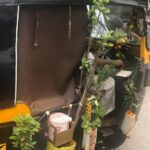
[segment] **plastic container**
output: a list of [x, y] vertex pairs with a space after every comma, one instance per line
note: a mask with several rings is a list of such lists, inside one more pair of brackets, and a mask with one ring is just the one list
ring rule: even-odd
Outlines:
[[95, 150], [95, 148], [97, 137], [97, 128], [93, 129], [93, 130], [90, 134], [88, 133], [84, 130], [83, 136], [82, 147], [84, 150]]
[[[69, 129], [70, 122], [72, 121], [72, 118], [67, 115], [63, 113], [57, 112], [58, 113], [54, 113], [49, 116], [48, 123], [52, 125], [56, 128], [57, 133], [59, 133], [65, 131]], [[54, 127], [53, 129], [50, 125], [48, 132], [49, 137], [53, 142], [54, 138]]]
[[46, 150], [75, 150], [76, 144], [76, 143], [73, 139], [73, 141], [63, 146], [58, 148], [54, 146], [51, 142], [47, 142], [47, 146]]
[[135, 114], [131, 111], [129, 109], [126, 113], [123, 121], [121, 127], [122, 132], [128, 137], [130, 137], [131, 136], [131, 132], [134, 127], [135, 123]]

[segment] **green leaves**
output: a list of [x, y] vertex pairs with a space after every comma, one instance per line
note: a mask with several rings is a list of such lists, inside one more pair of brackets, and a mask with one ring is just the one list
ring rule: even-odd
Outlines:
[[115, 46], [112, 44], [114, 43], [107, 43], [107, 45], [105, 46], [111, 47]]
[[21, 150], [29, 150], [33, 148], [36, 143], [37, 142], [33, 140], [33, 136], [40, 130], [40, 123], [35, 120], [34, 118], [27, 114], [28, 115], [20, 115], [15, 118], [14, 121], [16, 124], [16, 125], [13, 129], [12, 137], [11, 135], [10, 138], [12, 141], [13, 146], [16, 148], [21, 148]]
[[96, 127], [100, 127], [102, 123], [101, 124], [101, 120], [102, 119], [98, 118], [92, 120], [86, 116], [85, 115], [81, 117], [83, 122], [82, 123], [82, 128], [84, 128], [85, 129], [87, 133], [91, 133], [94, 128]]
[[109, 0], [91, 0], [92, 6], [92, 8], [91, 6], [88, 14], [89, 18], [91, 21], [90, 27], [91, 26], [93, 28], [98, 24], [98, 20], [99, 14], [98, 16], [96, 15], [97, 13], [98, 12], [103, 14], [107, 17], [105, 18], [109, 18], [105, 15], [110, 13], [110, 10], [105, 6], [111, 1]]
[[110, 13], [110, 9], [106, 8], [103, 10], [105, 14], [109, 14]]
[[130, 77], [127, 81], [124, 86], [125, 88], [125, 93], [124, 98], [126, 101], [127, 99], [130, 104], [130, 108], [134, 113], [134, 109], [135, 111], [139, 106], [140, 105], [138, 99], [137, 94], [136, 96], [136, 92], [135, 81], [137, 76], [137, 72], [138, 68], [136, 68]]
[[83, 71], [89, 72], [90, 70], [90, 62], [88, 58], [84, 56], [82, 59], [82, 66], [81, 64], [80, 69], [85, 70]]
[[85, 129], [87, 133], [91, 133], [94, 128], [97, 127], [101, 127], [102, 122], [101, 121], [101, 120], [104, 116], [105, 115], [105, 111], [101, 102], [100, 98], [96, 96], [92, 95], [91, 98], [87, 99], [93, 104], [92, 107], [93, 107], [92, 112], [92, 116], [90, 119], [86, 114], [81, 117], [82, 121], [82, 128], [84, 128]]
[[115, 67], [112, 65], [105, 65], [102, 67], [97, 69], [97, 85], [98, 83], [101, 87], [105, 81], [115, 72]]
[[104, 116], [105, 115], [105, 111], [101, 101], [102, 93], [101, 89], [104, 83], [107, 79], [114, 71], [115, 70], [113, 66], [111, 65], [106, 65], [97, 69], [96, 63], [90, 63], [89, 59], [87, 57], [91, 49], [91, 47], [93, 44], [96, 51], [94, 54], [94, 57], [97, 58], [99, 57], [104, 58], [105, 54], [114, 46], [115, 42], [123, 36], [124, 37], [123, 33], [118, 30], [105, 32], [104, 34], [98, 34], [101, 32], [96, 32], [96, 40], [92, 41], [92, 32], [96, 29], [99, 22], [100, 17], [101, 13], [103, 14], [105, 18], [109, 19], [110, 18], [106, 15], [110, 13], [110, 11], [107, 7], [107, 4], [111, 1], [109, 0], [91, 0], [92, 5], [91, 6], [88, 15], [91, 22], [90, 27], [89, 25], [90, 33], [88, 48], [86, 54], [83, 58], [82, 60], [82, 64], [79, 68], [83, 70], [81, 71], [86, 71], [86, 75], [87, 75], [86, 79], [87, 95], [91, 98], [88, 98], [88, 99], [92, 105], [92, 114], [88, 115], [86, 113], [81, 117], [82, 119], [82, 128], [83, 128], [89, 133], [96, 127], [100, 127], [102, 123], [101, 120]]
[[121, 29], [116, 29], [114, 32], [114, 39], [117, 40], [122, 38], [126, 38], [127, 37], [127, 33], [125, 32]]
[[121, 45], [125, 44], [127, 35], [124, 31], [120, 29], [116, 29], [115, 31], [110, 31], [106, 32], [103, 34], [98, 35], [98, 38], [96, 42], [96, 45], [99, 45], [100, 48], [98, 49], [99, 53], [103, 54], [104, 57], [105, 53], [112, 49], [112, 47], [116, 45], [116, 44], [120, 44]]
[[92, 105], [92, 118], [89, 118], [86, 114], [81, 117], [82, 119], [82, 128], [83, 128], [89, 133], [96, 127], [100, 127], [101, 125], [101, 120], [104, 116], [105, 115], [105, 111], [104, 109], [100, 97], [101, 99], [101, 88], [104, 82], [113, 72], [114, 71], [114, 67], [110, 65], [105, 65], [104, 67], [100, 68], [98, 68], [97, 73], [98, 74], [93, 76], [93, 80], [90, 81], [90, 85], [88, 90], [93, 94], [88, 99]]
[[132, 100], [134, 98], [135, 98], [134, 90], [135, 92], [134, 81], [132, 80], [128, 80], [125, 85], [124, 88], [125, 86], [125, 97], [124, 95], [125, 100]]

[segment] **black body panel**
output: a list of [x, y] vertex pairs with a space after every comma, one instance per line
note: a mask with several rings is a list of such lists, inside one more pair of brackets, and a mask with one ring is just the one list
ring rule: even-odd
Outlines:
[[12, 106], [14, 104], [15, 94], [15, 79], [16, 61], [15, 47], [16, 39], [16, 33], [17, 7], [15, 6], [0, 6], [0, 108], [8, 106]]
[[14, 124], [13, 122], [11, 122], [4, 124], [0, 124], [0, 136], [1, 134], [0, 139], [0, 145], [3, 146], [3, 144], [6, 144], [6, 150], [14, 150], [13, 146], [12, 145], [10, 139], [9, 141], [9, 137], [12, 135], [12, 131]]
[[[59, 4], [63, 5], [61, 4], [66, 5], [66, 4], [69, 5], [67, 4], [74, 5], [85, 5], [90, 3], [90, 0], [0, 0], [0, 5], [13, 5], [28, 4]], [[115, 3], [123, 4], [127, 5], [125, 4], [130, 5], [147, 5], [147, 0], [125, 0], [127, 1], [121, 0], [113, 0], [110, 2]]]
[[64, 4], [79, 5], [84, 5], [89, 3], [89, 0], [0, 0], [0, 5], [13, 5], [28, 4], [60, 4], [58, 5], [62, 4], [60, 5]]

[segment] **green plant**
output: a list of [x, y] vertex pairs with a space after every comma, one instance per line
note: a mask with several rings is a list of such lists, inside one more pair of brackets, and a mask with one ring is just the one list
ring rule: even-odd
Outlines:
[[115, 72], [115, 67], [112, 65], [105, 65], [102, 67], [97, 69], [97, 84], [99, 84], [99, 86], [102, 86], [105, 81]]
[[126, 41], [127, 34], [122, 30], [121, 29], [117, 29], [114, 31], [109, 31], [101, 35], [98, 35], [99, 40], [97, 40], [97, 45], [101, 46], [100, 47], [99, 51], [102, 53], [103, 53], [103, 55], [108, 51], [114, 46], [118, 44], [121, 45], [125, 43]]
[[84, 70], [85, 72], [89, 72], [90, 70], [90, 62], [88, 58], [87, 57], [83, 57], [82, 60], [82, 66], [81, 64], [80, 69]]
[[[105, 65], [97, 68], [96, 61], [93, 61], [91, 64], [88, 57], [93, 43], [92, 33], [94, 29], [99, 22], [99, 16], [95, 13], [99, 10], [99, 13], [103, 13], [106, 19], [107, 18], [108, 19], [107, 15], [110, 11], [107, 7], [108, 2], [109, 4], [109, 0], [91, 0], [92, 5], [91, 6], [89, 12], [89, 20], [91, 20], [91, 22], [89, 26], [89, 32], [90, 32], [88, 44], [88, 48], [82, 60], [82, 65], [80, 66], [81, 72], [81, 82], [82, 80], [82, 71], [84, 71], [86, 75], [85, 90], [84, 88], [83, 94], [81, 100], [81, 104], [85, 104], [86, 99], [88, 99], [86, 103], [87, 107], [93, 107], [90, 109], [86, 108], [91, 111], [89, 111], [89, 113], [85, 112], [85, 114], [81, 117], [82, 119], [82, 127], [89, 133], [96, 127], [100, 127], [101, 125], [101, 120], [105, 114], [105, 113], [101, 99], [102, 97], [102, 92], [101, 92], [103, 84], [112, 73], [114, 71], [114, 67], [111, 65]], [[116, 29], [115, 31], [109, 31], [103, 34], [96, 33], [97, 38], [95, 42], [94, 40], [94, 45], [96, 45], [96, 50], [94, 54], [93, 53], [95, 60], [100, 57], [99, 56], [103, 59], [106, 53], [113, 47], [116, 42], [123, 43], [124, 43], [126, 36], [125, 32], [121, 31], [123, 30]]]
[[[119, 42], [124, 43], [125, 43], [126, 37], [127, 37], [127, 33], [121, 29], [119, 29], [117, 28], [114, 32], [114, 39], [112, 40], [116, 40], [114, 41], [121, 43]], [[118, 42], [118, 40], [119, 40], [119, 41]]]
[[103, 86], [105, 81], [115, 72], [115, 67], [112, 65], [105, 65], [96, 69], [96, 72], [93, 78], [90, 83], [89, 92], [90, 90], [93, 94], [98, 95], [100, 96], [101, 94], [101, 92], [100, 92]]
[[[92, 35], [90, 34], [88, 46], [88, 49], [84, 56], [82, 60], [82, 64], [80, 67], [82, 73], [82, 71], [86, 72], [87, 77], [86, 78], [85, 89], [82, 96], [81, 103], [83, 103], [86, 98], [89, 97], [87, 103], [91, 105], [92, 109], [90, 113], [91, 113], [91, 116], [86, 113], [81, 117], [82, 119], [82, 127], [89, 133], [96, 127], [100, 127], [101, 125], [101, 120], [103, 117], [105, 113], [101, 100], [101, 94], [100, 89], [103, 83], [110, 75], [112, 66], [106, 65], [98, 69], [97, 70], [97, 65], [94, 63], [96, 62], [90, 63], [88, 56], [93, 42]], [[90, 32], [91, 34], [98, 22], [98, 17], [96, 14], [97, 9], [100, 13], [106, 14], [110, 12], [108, 8], [106, 6], [109, 2], [109, 0], [91, 0], [92, 4], [89, 11], [89, 17], [91, 21], [90, 28]], [[94, 56], [97, 59], [100, 53], [104, 53], [114, 45], [111, 41], [114, 33], [113, 31], [109, 31], [102, 35], [96, 35], [100, 37], [96, 40], [97, 50]]]
[[[103, 105], [101, 101], [102, 93], [101, 95], [101, 90], [104, 83], [108, 78], [114, 71], [114, 67], [110, 65], [106, 65], [101, 68], [98, 68], [97, 70], [97, 74], [92, 76], [92, 77], [89, 83], [88, 87], [88, 95], [89, 95], [87, 107], [92, 107], [92, 108], [91, 112], [87, 112], [81, 117], [82, 119], [82, 128], [84, 128], [85, 129], [87, 133], [89, 133], [96, 127], [100, 127], [102, 123], [101, 124], [101, 120], [105, 114], [105, 109], [104, 111]], [[90, 110], [89, 108], [86, 109]], [[88, 114], [91, 113], [91, 115]], [[91, 106], [88, 105], [90, 104]]]
[[88, 113], [87, 113], [81, 117], [82, 119], [82, 128], [84, 128], [85, 129], [87, 133], [91, 133], [92, 130], [96, 127], [100, 127], [102, 123], [101, 120], [104, 116], [105, 115], [105, 111], [103, 107], [101, 102], [100, 97], [91, 96], [88, 100], [89, 100], [88, 104], [89, 102], [92, 106], [92, 112], [88, 112], [93, 114], [91, 115], [93, 116], [89, 116]]
[[126, 81], [124, 88], [125, 86], [125, 92], [124, 99], [129, 101], [130, 105], [130, 109], [134, 112], [134, 111], [139, 105], [137, 97], [136, 92], [135, 82], [138, 70], [138, 68], [136, 68], [134, 72], [133, 72], [131, 76], [127, 81], [127, 83]]
[[134, 81], [132, 80], [128, 80], [125, 85], [125, 92], [126, 92], [125, 96], [125, 100], [129, 100], [135, 98], [135, 93], [134, 95], [135, 90]]
[[29, 150], [33, 149], [33, 148], [36, 143], [37, 142], [33, 139], [36, 132], [37, 133], [40, 129], [40, 123], [33, 118], [33, 117], [28, 114], [24, 115], [20, 115], [15, 117], [14, 120], [14, 121], [16, 125], [13, 129], [12, 137], [11, 135], [10, 138], [12, 141], [13, 146], [16, 148], [20, 148], [22, 150]]
[[91, 0], [91, 2], [92, 4], [88, 13], [89, 17], [91, 21], [91, 22], [90, 26], [93, 30], [94, 28], [98, 23], [98, 16], [96, 16], [96, 11], [100, 11], [98, 12], [101, 13], [105, 14], [105, 18], [108, 19], [109, 19], [107, 15], [108, 13], [109, 15], [110, 11], [106, 6], [110, 1], [111, 0]]
[[105, 54], [109, 49], [110, 51], [110, 47], [111, 49], [114, 45], [112, 40], [113, 38], [113, 33], [115, 32], [111, 31], [109, 31], [103, 34], [98, 36], [99, 38], [99, 40], [97, 40], [97, 45], [99, 45], [99, 50], [98, 48], [99, 53], [103, 54], [101, 55], [105, 55]]
[[[90, 21], [89, 26], [89, 36], [88, 45], [87, 54], [89, 53], [91, 46], [93, 42], [92, 35], [92, 33], [98, 24], [99, 23], [99, 19], [100, 13], [104, 14], [105, 18], [108, 19], [109, 19], [107, 15], [108, 13], [109, 15], [110, 11], [106, 6], [110, 1], [111, 0], [90, 0], [91, 2], [91, 4], [89, 8], [88, 15]], [[98, 11], [98, 16], [97, 14]]]

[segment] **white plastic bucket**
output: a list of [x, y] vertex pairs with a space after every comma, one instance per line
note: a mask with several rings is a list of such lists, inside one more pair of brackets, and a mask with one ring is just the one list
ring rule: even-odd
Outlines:
[[[58, 134], [59, 133], [65, 131], [69, 129], [69, 125], [72, 120], [72, 118], [67, 115], [63, 113], [57, 112], [58, 113], [54, 113], [50, 115], [48, 119], [48, 123], [52, 125], [56, 128]], [[50, 127], [48, 131], [49, 137], [53, 142], [54, 139], [54, 128]]]

